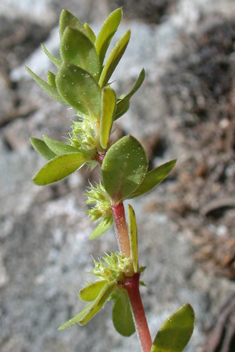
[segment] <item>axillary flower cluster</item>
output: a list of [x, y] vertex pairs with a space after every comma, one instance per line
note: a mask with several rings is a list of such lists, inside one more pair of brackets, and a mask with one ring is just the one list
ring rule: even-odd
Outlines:
[[[136, 218], [132, 206], [128, 205], [128, 223], [123, 204], [124, 200], [135, 198], [149, 192], [167, 176], [175, 165], [176, 160], [172, 160], [148, 172], [148, 160], [142, 144], [130, 134], [111, 144], [110, 139], [113, 123], [128, 111], [131, 98], [142, 85], [146, 71], [141, 71], [137, 80], [130, 92], [117, 98], [110, 79], [125, 51], [130, 39], [130, 29], [125, 33], [106, 57], [108, 47], [122, 19], [122, 9], [118, 8], [110, 14], [102, 26], [97, 36], [87, 23], [83, 24], [73, 15], [64, 9], [61, 14], [59, 30], [60, 38], [60, 58], [55, 57], [42, 45], [44, 52], [55, 65], [58, 70], [56, 75], [48, 70], [46, 82], [40, 78], [28, 68], [26, 68], [32, 77], [53, 99], [74, 109], [77, 117], [72, 126], [66, 142], [56, 141], [44, 135], [42, 139], [30, 138], [34, 149], [48, 161], [36, 174], [32, 181], [37, 185], [47, 185], [62, 180], [85, 165], [92, 169], [98, 166], [101, 170], [101, 184], [91, 185], [87, 194], [88, 216], [98, 224], [89, 238], [96, 239], [108, 230], [114, 221], [119, 245], [119, 252], [104, 255], [99, 261], [94, 260], [94, 268], [91, 273], [96, 276], [96, 280], [90, 283], [79, 292], [79, 296], [82, 301], [89, 302], [85, 309], [58, 329], [62, 330], [76, 324], [84, 325], [101, 309], [108, 300], [114, 300], [112, 317], [115, 329], [123, 336], [130, 336], [137, 330], [143, 352], [171, 351], [178, 352], [183, 350], [190, 338], [194, 323], [194, 315], [192, 307], [188, 304], [184, 305], [165, 322], [152, 343], [139, 291], [139, 285], [144, 283], [138, 280], [145, 267], [139, 268]], [[170, 342], [171, 350], [163, 347]]]

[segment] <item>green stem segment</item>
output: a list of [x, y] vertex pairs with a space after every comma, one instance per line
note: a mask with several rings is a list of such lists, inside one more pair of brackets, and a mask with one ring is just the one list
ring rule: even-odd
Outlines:
[[131, 254], [129, 237], [128, 232], [127, 224], [126, 223], [125, 212], [124, 207], [122, 202], [120, 202], [120, 203], [112, 205], [112, 211], [116, 226], [116, 230], [119, 244], [121, 252], [128, 258], [130, 258]]
[[133, 277], [126, 277], [124, 284], [124, 286], [126, 289], [128, 293], [136, 326], [136, 327], [143, 352], [150, 352], [152, 345], [152, 341], [149, 329], [147, 322], [146, 317], [141, 298], [139, 290], [139, 278], [140, 274], [136, 273]]

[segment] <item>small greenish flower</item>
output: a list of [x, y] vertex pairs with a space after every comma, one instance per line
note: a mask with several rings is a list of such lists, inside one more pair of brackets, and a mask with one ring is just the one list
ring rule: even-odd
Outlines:
[[122, 282], [127, 274], [128, 276], [130, 265], [130, 258], [126, 258], [123, 254], [116, 252], [117, 253], [112, 253], [109, 255], [104, 256], [98, 261], [94, 260], [95, 268], [90, 272], [93, 274], [100, 277], [100, 279], [108, 280], [109, 281], [113, 280], [117, 282]]
[[90, 156], [93, 154], [96, 149], [96, 142], [94, 133], [91, 122], [88, 118], [85, 117], [80, 119], [80, 121], [73, 121], [72, 130], [70, 134], [69, 142], [73, 147], [78, 148], [79, 151]]
[[95, 206], [87, 211], [90, 218], [91, 217], [92, 222], [98, 219], [103, 216], [104, 217], [112, 217], [112, 213], [110, 199], [102, 184], [100, 184], [95, 187], [94, 186], [90, 184], [90, 190], [86, 193], [87, 197], [86, 205], [87, 204], [96, 204]]
[[110, 228], [113, 222], [113, 218], [110, 199], [102, 184], [100, 184], [95, 187], [92, 185], [90, 185], [90, 188], [86, 195], [87, 195], [86, 205], [95, 204], [94, 206], [87, 211], [88, 215], [91, 219], [91, 222], [98, 220], [100, 220], [98, 225], [92, 233], [88, 239], [94, 239], [101, 236], [104, 233]]

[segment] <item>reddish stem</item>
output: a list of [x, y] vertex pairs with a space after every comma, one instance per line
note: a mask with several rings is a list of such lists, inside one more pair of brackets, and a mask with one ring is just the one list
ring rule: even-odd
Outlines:
[[129, 238], [127, 226], [126, 222], [125, 213], [124, 207], [122, 202], [113, 205], [112, 208], [113, 215], [115, 222], [116, 226], [116, 230], [118, 238], [119, 245], [122, 253], [129, 259], [131, 255]]
[[142, 348], [142, 352], [150, 352], [152, 345], [152, 341], [149, 329], [147, 322], [146, 317], [141, 298], [139, 290], [139, 278], [140, 274], [136, 273], [133, 277], [126, 277], [124, 284], [124, 286], [126, 289], [128, 293], [133, 313], [135, 321], [138, 334]]
[[[128, 293], [132, 309], [137, 330], [142, 349], [143, 352], [150, 352], [152, 345], [152, 341], [148, 325], [139, 290], [139, 279], [140, 273], [136, 273], [131, 277], [126, 277], [123, 284], [126, 289]], [[131, 256], [130, 242], [128, 232], [123, 202], [112, 205], [112, 211], [116, 226], [116, 231], [121, 252], [126, 256], [124, 257], [130, 258]], [[96, 159], [102, 167], [102, 163], [106, 153], [102, 153], [98, 152], [96, 158]]]
[[95, 158], [99, 163], [101, 167], [102, 165], [102, 163], [104, 158], [106, 154], [104, 151], [104, 153], [98, 152], [95, 157]]

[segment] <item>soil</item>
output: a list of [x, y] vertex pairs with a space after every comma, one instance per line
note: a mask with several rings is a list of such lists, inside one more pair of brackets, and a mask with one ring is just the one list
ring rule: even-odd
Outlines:
[[185, 49], [181, 57], [174, 60], [175, 69], [165, 76], [163, 82], [165, 94], [169, 109], [169, 125], [174, 118], [175, 128], [175, 135], [171, 138], [180, 140], [180, 146], [187, 151], [183, 162], [181, 163], [175, 187], [177, 201], [167, 206], [171, 215], [177, 222], [181, 230], [190, 229], [196, 250], [196, 257], [202, 264], [204, 269], [226, 276], [231, 279], [235, 279], [235, 123], [235, 50], [235, 21], [221, 23], [206, 31], [200, 36], [195, 36], [185, 40]]

